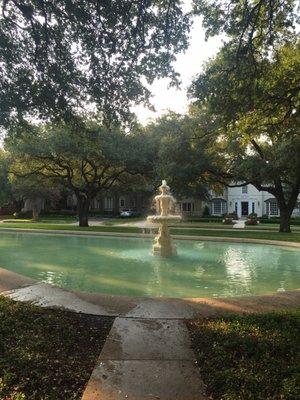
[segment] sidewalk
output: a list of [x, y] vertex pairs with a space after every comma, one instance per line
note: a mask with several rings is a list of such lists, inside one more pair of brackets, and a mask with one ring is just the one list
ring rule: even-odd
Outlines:
[[93, 372], [81, 400], [148, 400], [152, 399], [171, 400], [206, 400], [204, 383], [202, 382], [191, 345], [188, 331], [183, 321], [179, 320], [163, 320], [124, 318], [116, 318], [110, 333], [103, 348], [98, 362]]

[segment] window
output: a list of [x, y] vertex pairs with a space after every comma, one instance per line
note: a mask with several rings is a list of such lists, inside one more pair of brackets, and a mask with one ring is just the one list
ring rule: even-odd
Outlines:
[[194, 210], [194, 203], [182, 203], [182, 211], [186, 212], [190, 212]]
[[216, 199], [212, 201], [212, 214], [215, 215], [221, 215], [227, 212], [227, 205], [226, 201], [220, 199]]
[[252, 213], [255, 213], [255, 204], [256, 203], [252, 202]]
[[248, 186], [246, 185], [244, 186], [242, 186], [242, 194], [247, 194], [248, 192]]
[[293, 211], [293, 215], [297, 216], [300, 215], [300, 202], [298, 203], [297, 203]]
[[105, 210], [112, 210], [113, 208], [113, 201], [112, 197], [105, 197], [105, 199], [104, 206]]
[[120, 207], [124, 207], [125, 205], [125, 199], [124, 198], [120, 198], [119, 202], [120, 206]]
[[276, 216], [278, 215], [278, 206], [277, 201], [270, 201], [269, 204], [269, 215]]
[[216, 200], [212, 202], [213, 206], [213, 214], [217, 215], [221, 215], [222, 207], [222, 205], [221, 200]]

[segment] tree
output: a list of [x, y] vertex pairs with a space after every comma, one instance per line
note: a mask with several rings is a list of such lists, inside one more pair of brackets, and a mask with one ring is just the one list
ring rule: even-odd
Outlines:
[[299, 130], [300, 122], [300, 44], [295, 40], [276, 48], [268, 57], [257, 56], [255, 62], [257, 72], [249, 80], [249, 60], [247, 56], [241, 57], [237, 68], [236, 61], [237, 45], [231, 44], [225, 45], [215, 59], [208, 64], [204, 73], [200, 74], [193, 84], [191, 92], [201, 110], [207, 114], [214, 124], [214, 128], [208, 134], [212, 139], [215, 152], [220, 154], [224, 164], [220, 170], [220, 163], [209, 171], [220, 181], [227, 184], [233, 181], [238, 182], [242, 185], [249, 183], [253, 184], [258, 190], [265, 190], [274, 195], [277, 200], [280, 211], [280, 232], [290, 232], [290, 217], [297, 200], [300, 188], [300, 134]]
[[40, 126], [30, 133], [26, 132], [21, 136], [10, 137], [6, 139], [6, 147], [11, 153], [15, 160], [12, 170], [14, 174], [20, 177], [38, 176], [58, 183], [72, 191], [76, 197], [80, 226], [88, 226], [88, 214], [91, 201], [100, 191], [110, 189], [123, 182], [130, 176], [142, 174], [150, 168], [147, 162], [149, 157], [143, 150], [143, 138], [132, 135], [126, 135], [116, 127], [113, 131], [93, 123], [82, 123], [81, 126], [64, 124]]
[[236, 44], [236, 60], [238, 63], [238, 58], [247, 55], [254, 63], [257, 56], [267, 55], [271, 48], [282, 45], [293, 36], [295, 29], [295, 25], [299, 20], [297, 13], [297, 0], [214, 0], [213, 2], [209, 0], [194, 0], [194, 13], [202, 16], [203, 21], [203, 25], [206, 30], [206, 36], [209, 37], [222, 33], [226, 35], [228, 41]]
[[212, 4], [207, 0], [195, 0], [195, 12], [202, 15], [208, 37], [224, 32], [227, 36], [226, 42], [218, 55], [206, 68], [205, 72], [194, 81], [191, 92], [202, 112], [209, 116], [215, 126], [211, 133], [214, 141], [215, 150], [222, 153], [223, 164], [220, 169], [220, 162], [211, 172], [219, 179], [226, 183], [233, 180], [253, 184], [260, 190], [267, 190], [276, 197], [280, 209], [281, 217], [280, 231], [290, 232], [290, 216], [295, 204], [299, 191], [299, 125], [299, 44], [296, 39], [295, 28], [298, 19], [295, 0], [283, 1], [279, 0], [217, 0]]
[[37, 175], [19, 176], [17, 172], [16, 174], [11, 173], [10, 178], [12, 193], [15, 199], [24, 204], [29, 206], [26, 211], [32, 211], [32, 216], [33, 220], [38, 220], [40, 213], [42, 210], [44, 203], [48, 200], [57, 202], [60, 198], [60, 189], [55, 180], [45, 179], [41, 176]]
[[198, 116], [192, 117], [182, 115], [170, 112], [149, 125], [145, 128], [146, 136], [151, 137], [152, 143], [156, 143], [154, 153], [156, 157], [154, 164], [155, 177], [156, 181], [155, 188], [162, 179], [166, 179], [178, 197], [190, 197], [194, 196], [203, 198], [207, 197], [208, 185], [206, 169], [211, 160], [207, 153], [204, 152], [205, 149], [204, 140], [200, 142], [195, 133], [198, 132], [199, 122]]
[[9, 181], [9, 155], [4, 151], [0, 149], [0, 207], [5, 204], [13, 200], [11, 185]]
[[0, 57], [1, 61], [0, 78], [0, 125], [12, 129], [33, 119], [47, 119], [68, 121], [79, 114], [81, 109], [90, 111], [95, 109], [108, 125], [117, 119], [126, 120], [130, 117], [130, 106], [135, 103], [148, 103], [150, 93], [145, 82], [151, 83], [155, 78], [169, 77], [174, 84], [179, 80], [171, 64], [175, 58], [175, 54], [187, 48], [187, 33], [189, 29], [189, 17], [183, 13], [180, 0], [130, 0], [118, 1], [80, 0], [68, 1], [32, 0], [3, 0], [0, 18]]

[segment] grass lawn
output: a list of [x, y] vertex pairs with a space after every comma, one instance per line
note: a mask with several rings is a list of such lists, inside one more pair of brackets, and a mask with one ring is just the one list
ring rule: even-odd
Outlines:
[[[265, 224], [261, 223], [255, 226], [246, 226], [246, 229], [250, 229], [269, 230], [275, 230], [275, 231], [279, 229], [279, 224]], [[291, 225], [291, 229], [292, 231], [299, 230], [300, 232], [300, 225]]]
[[226, 225], [219, 222], [186, 222], [182, 221], [184, 222], [178, 222], [171, 225], [172, 227], [185, 228], [199, 228], [222, 229], [232, 229], [233, 227], [233, 225], [226, 224]]
[[258, 314], [243, 316], [233, 316], [222, 318], [194, 321], [188, 323], [193, 345], [202, 377], [207, 386], [211, 399], [219, 400], [295, 400], [300, 398], [300, 345], [299, 325], [300, 321], [300, 310], [281, 313]]
[[[233, 225], [226, 225], [219, 222], [203, 222], [199, 221], [191, 222], [181, 221], [183, 222], [178, 222], [171, 225], [172, 227], [193, 228], [201, 228], [222, 229], [233, 229]], [[260, 223], [260, 224], [252, 226], [248, 225], [248, 227], [246, 224], [245, 230], [271, 230], [278, 231], [279, 229], [279, 224], [266, 224]], [[297, 230], [300, 231], [300, 226], [298, 225], [291, 225], [291, 230], [293, 231]]]
[[131, 223], [142, 221], [143, 221], [147, 218], [143, 217], [136, 217], [124, 218], [120, 217], [118, 218], [110, 218], [106, 220], [104, 220], [103, 224], [107, 226], [111, 226], [115, 225]]
[[[300, 232], [298, 231], [290, 233], [268, 232], [263, 231], [259, 232], [248, 230], [233, 230], [227, 231], [221, 230], [211, 230], [187, 228], [182, 229], [173, 227], [170, 232], [174, 235], [208, 236], [217, 237], [247, 238], [274, 240], [287, 241], [300, 242]], [[14, 228], [29, 229], [54, 230], [61, 230], [77, 232], [83, 231], [98, 232], [110, 232], [133, 233], [143, 233], [143, 229], [138, 227], [106, 226], [95, 226], [83, 228], [81, 227], [65, 224], [56, 224], [58, 225], [43, 223], [1, 223], [0, 228], [9, 228], [13, 230]]]
[[172, 234], [198, 236], [196, 235], [203, 236], [221, 237], [244, 238], [263, 239], [270, 240], [289, 241], [296, 242], [300, 242], [300, 231], [289, 233], [282, 233], [274, 231], [275, 232], [266, 232], [262, 231], [260, 232], [248, 230], [237, 230], [233, 229], [229, 231], [215, 230], [188, 229], [172, 228], [171, 231]]
[[7, 400], [34, 400], [39, 399], [48, 400], [71, 400], [80, 399], [113, 322], [112, 318], [94, 316], [74, 313], [58, 310], [43, 309], [29, 304], [16, 302], [0, 296], [0, 399]]
[[41, 223], [62, 224], [68, 224], [73, 223], [78, 221], [78, 218], [74, 216], [62, 216], [57, 215], [53, 216], [44, 216], [39, 218], [37, 222], [31, 219], [27, 219], [15, 218], [13, 216], [9, 216], [5, 218], [1, 218], [2, 221], [3, 219], [3, 223], [11, 223], [9, 224], [16, 223], [28, 223], [32, 224]]

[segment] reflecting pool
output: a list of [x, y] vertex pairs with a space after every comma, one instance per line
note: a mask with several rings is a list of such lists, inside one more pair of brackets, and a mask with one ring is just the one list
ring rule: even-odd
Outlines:
[[211, 297], [253, 295], [289, 290], [300, 287], [300, 249], [266, 245], [217, 242], [175, 241], [178, 252], [177, 256], [169, 258], [154, 257], [151, 253], [152, 239], [74, 236], [16, 233], [0, 233], [0, 266], [7, 269], [38, 280], [69, 289], [90, 292], [97, 292], [114, 295], [174, 297]]

